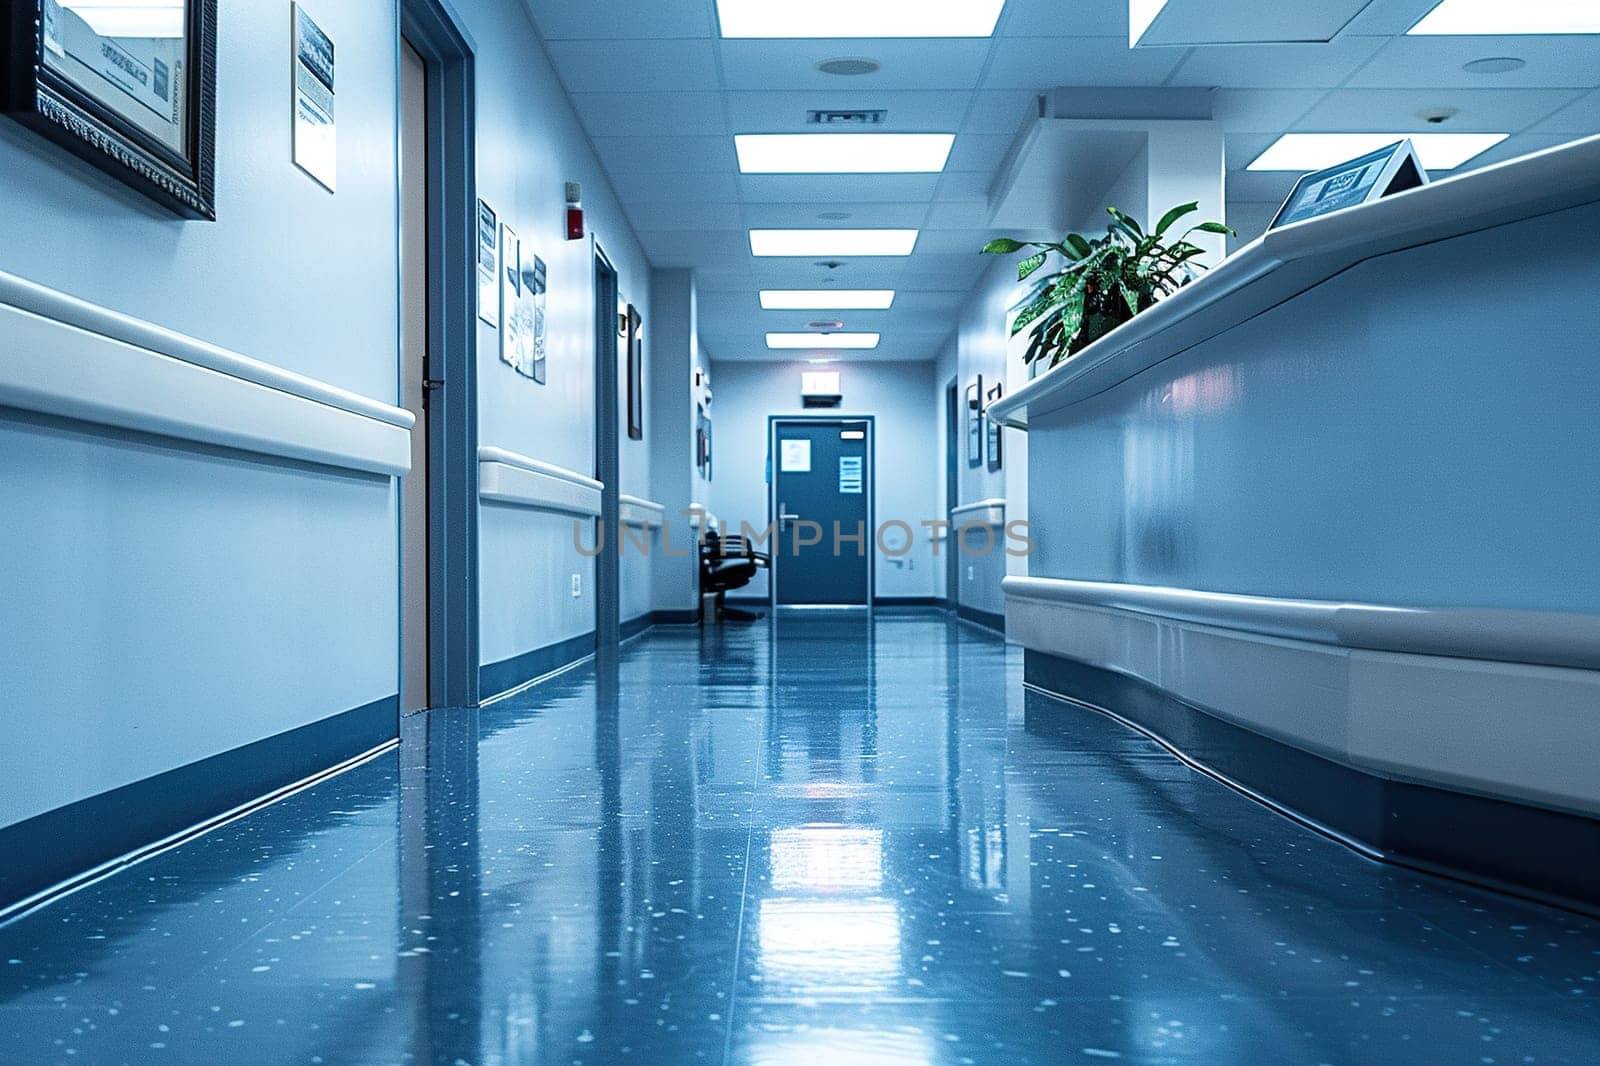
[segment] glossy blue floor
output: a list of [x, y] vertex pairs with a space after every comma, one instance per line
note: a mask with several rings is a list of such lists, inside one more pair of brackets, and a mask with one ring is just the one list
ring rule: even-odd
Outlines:
[[497, 1064], [726, 1063], [879, 1066], [1089, 1062], [1283, 1064], [1600, 1063], [1600, 923], [1369, 862], [1187, 769], [1155, 745], [1100, 716], [1022, 691], [1018, 655], [987, 634], [932, 616], [807, 616], [742, 627], [658, 630], [627, 647], [620, 666], [579, 669], [479, 712], [441, 712], [408, 720], [400, 749], [0, 928], [0, 1061], [9, 1064]]

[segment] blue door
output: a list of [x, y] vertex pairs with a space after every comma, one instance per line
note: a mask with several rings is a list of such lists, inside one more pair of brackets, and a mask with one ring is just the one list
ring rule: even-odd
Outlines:
[[776, 602], [780, 605], [827, 605], [866, 606], [869, 602], [873, 541], [871, 505], [872, 485], [870, 423], [862, 420], [818, 421], [775, 421], [774, 426], [775, 503], [778, 526], [773, 563], [776, 576]]

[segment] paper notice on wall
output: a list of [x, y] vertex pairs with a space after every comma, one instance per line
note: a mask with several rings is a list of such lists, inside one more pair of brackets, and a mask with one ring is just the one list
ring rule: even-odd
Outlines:
[[489, 326], [497, 326], [499, 322], [499, 223], [497, 213], [483, 201], [478, 200], [478, 317]]
[[781, 440], [780, 465], [780, 473], [808, 473], [812, 470], [811, 455], [811, 440]]
[[294, 163], [332, 192], [336, 189], [337, 161], [337, 136], [335, 110], [334, 45], [298, 3], [293, 7], [295, 32], [294, 92]]

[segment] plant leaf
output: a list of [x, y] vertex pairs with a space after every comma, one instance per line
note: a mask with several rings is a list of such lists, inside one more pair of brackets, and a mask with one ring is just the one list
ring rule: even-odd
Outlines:
[[1183, 217], [1198, 210], [1200, 205], [1196, 201], [1174, 207], [1163, 216], [1155, 230], [1155, 236], [1162, 236], [1175, 223]]
[[1138, 222], [1115, 207], [1107, 207], [1108, 213], [1131, 232], [1135, 239], [1135, 243], [1144, 237], [1144, 231]]
[[1093, 252], [1093, 247], [1087, 239], [1076, 233], [1071, 233], [1065, 239], [1065, 243], [1069, 245], [1076, 254], [1076, 258], [1081, 259], [1090, 256]]
[[1048, 253], [1040, 252], [1021, 261], [1018, 267], [1018, 282], [1025, 281], [1044, 265], [1048, 257]]
[[1189, 232], [1197, 231], [1208, 233], [1226, 235], [1237, 235], [1236, 231], [1222, 223], [1216, 222], [1205, 222], [1194, 227]]
[[1009, 254], [1017, 252], [1026, 246], [1021, 242], [1010, 238], [997, 238], [987, 243], [983, 249], [983, 254]]
[[1126, 282], [1119, 279], [1118, 286], [1125, 303], [1132, 315], [1138, 315], [1140, 311], [1139, 299], [1137, 294]]

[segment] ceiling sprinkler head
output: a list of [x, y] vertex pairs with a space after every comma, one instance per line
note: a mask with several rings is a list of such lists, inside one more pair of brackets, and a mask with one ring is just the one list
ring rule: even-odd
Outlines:
[[842, 261], [832, 260], [825, 260], [823, 261], [817, 261], [814, 265], [825, 268], [830, 271], [836, 270], [846, 265]]
[[1433, 125], [1442, 125], [1459, 113], [1459, 109], [1444, 107], [1424, 109], [1418, 112], [1418, 117], [1428, 124]]

